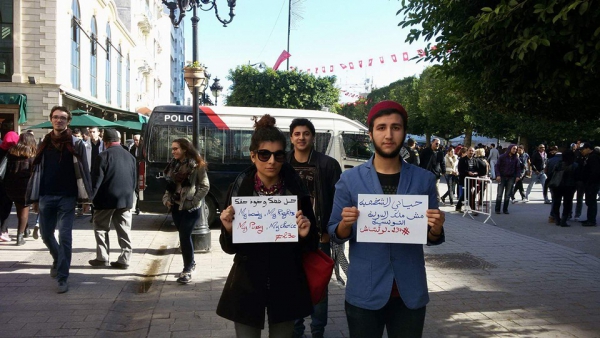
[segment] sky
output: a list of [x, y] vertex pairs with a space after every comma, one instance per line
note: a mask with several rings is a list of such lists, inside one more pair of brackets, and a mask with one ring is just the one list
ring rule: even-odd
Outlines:
[[[322, 66], [326, 67], [326, 75], [337, 75], [337, 87], [342, 90], [340, 102], [354, 102], [371, 82], [377, 89], [406, 77], [420, 74], [428, 64], [424, 62], [403, 61], [403, 53], [407, 52], [411, 58], [417, 55], [417, 50], [425, 47], [425, 43], [409, 44], [405, 42], [408, 30], [397, 26], [403, 17], [395, 13], [402, 7], [399, 0], [374, 0], [368, 1], [346, 0], [302, 0], [294, 7], [296, 0], [292, 0], [292, 13], [298, 13], [302, 18], [293, 20], [290, 38], [290, 66], [305, 71], [318, 69], [318, 76], [322, 75]], [[268, 67], [273, 67], [281, 52], [287, 49], [288, 0], [239, 0], [235, 8], [235, 18], [226, 28], [216, 19], [214, 9], [209, 12], [198, 11], [200, 20], [198, 27], [198, 60], [207, 66], [212, 78], [218, 77], [225, 90], [218, 100], [221, 105], [232, 83], [226, 79], [230, 70], [240, 65], [264, 62]], [[191, 12], [185, 16], [185, 38], [186, 60], [192, 60], [192, 41]], [[226, 0], [216, 0], [221, 18], [230, 18]], [[286, 70], [285, 61], [278, 69]], [[368, 66], [368, 59], [373, 59], [372, 67]], [[396, 56], [398, 62], [393, 62], [392, 53]], [[349, 66], [350, 61], [355, 65], [352, 71]], [[363, 61], [363, 68], [359, 68], [359, 60]], [[343, 64], [347, 67], [344, 71], [339, 64]], [[329, 72], [332, 64], [335, 72]], [[385, 63], [379, 63], [382, 56]]]

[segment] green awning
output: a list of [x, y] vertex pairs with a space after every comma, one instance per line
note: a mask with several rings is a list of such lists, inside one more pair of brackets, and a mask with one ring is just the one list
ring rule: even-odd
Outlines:
[[26, 111], [27, 105], [27, 98], [25, 94], [5, 93], [0, 93], [0, 104], [19, 104], [19, 115], [18, 124], [23, 124], [27, 122], [27, 115]]

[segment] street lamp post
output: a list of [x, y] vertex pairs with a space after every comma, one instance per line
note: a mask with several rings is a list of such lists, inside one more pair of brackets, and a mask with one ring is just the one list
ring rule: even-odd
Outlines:
[[[198, 25], [199, 19], [197, 15], [197, 9], [208, 11], [215, 10], [215, 14], [218, 20], [226, 27], [234, 18], [234, 9], [236, 5], [236, 0], [227, 0], [227, 4], [229, 8], [229, 19], [225, 20], [221, 18], [218, 12], [217, 0], [162, 0], [162, 3], [168, 8], [170, 12], [169, 16], [174, 27], [177, 28], [185, 16], [186, 11], [192, 11], [192, 62], [198, 61], [197, 53], [198, 35]], [[192, 237], [195, 251], [209, 251], [211, 247], [211, 235], [209, 225], [199, 220], [194, 226], [192, 233]], [[204, 90], [199, 87], [203, 85], [207, 86], [208, 79], [199, 86], [193, 86], [192, 123], [193, 123], [192, 132], [193, 143], [195, 148], [199, 150], [199, 144], [198, 140], [199, 134], [199, 93]], [[202, 8], [204, 4], [208, 8]], [[208, 212], [208, 210], [203, 210], [203, 212]]]
[[220, 84], [218, 77], [217, 76], [214, 80], [213, 84], [210, 87], [210, 89], [212, 93], [215, 98], [215, 106], [217, 106], [218, 102], [218, 97], [221, 93], [223, 89], [223, 88]]

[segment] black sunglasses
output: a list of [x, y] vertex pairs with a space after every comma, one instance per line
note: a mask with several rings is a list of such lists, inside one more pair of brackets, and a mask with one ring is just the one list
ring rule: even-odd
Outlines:
[[285, 162], [285, 155], [286, 155], [285, 151], [281, 150], [275, 151], [277, 152], [272, 152], [268, 150], [264, 149], [261, 149], [256, 152], [258, 156], [257, 156], [260, 161], [265, 162], [269, 161], [272, 155], [274, 155], [275, 161], [282, 163]]

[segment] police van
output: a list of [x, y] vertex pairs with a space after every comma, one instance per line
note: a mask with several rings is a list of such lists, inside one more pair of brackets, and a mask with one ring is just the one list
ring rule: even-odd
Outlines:
[[[315, 143], [315, 150], [326, 154], [336, 159], [344, 170], [363, 163], [371, 157], [372, 151], [367, 128], [361, 123], [333, 113], [321, 111], [271, 108], [221, 107], [200, 106], [198, 128], [199, 152], [208, 164], [208, 176], [210, 183], [210, 190], [205, 200], [209, 210], [209, 223], [215, 227], [218, 223], [219, 214], [226, 204], [226, 196], [229, 185], [241, 171], [251, 165], [249, 146], [254, 124], [253, 118], [269, 114], [276, 119], [276, 124], [288, 139], [286, 151], [290, 149], [289, 140], [289, 126], [294, 118], [307, 118], [314, 124], [316, 132]], [[159, 212], [166, 209], [161, 202], [166, 186], [163, 171], [171, 159], [171, 142], [178, 138], [187, 138], [192, 140], [192, 106], [165, 105], [155, 107], [142, 133], [142, 156], [139, 169], [140, 207], [142, 211]]]

